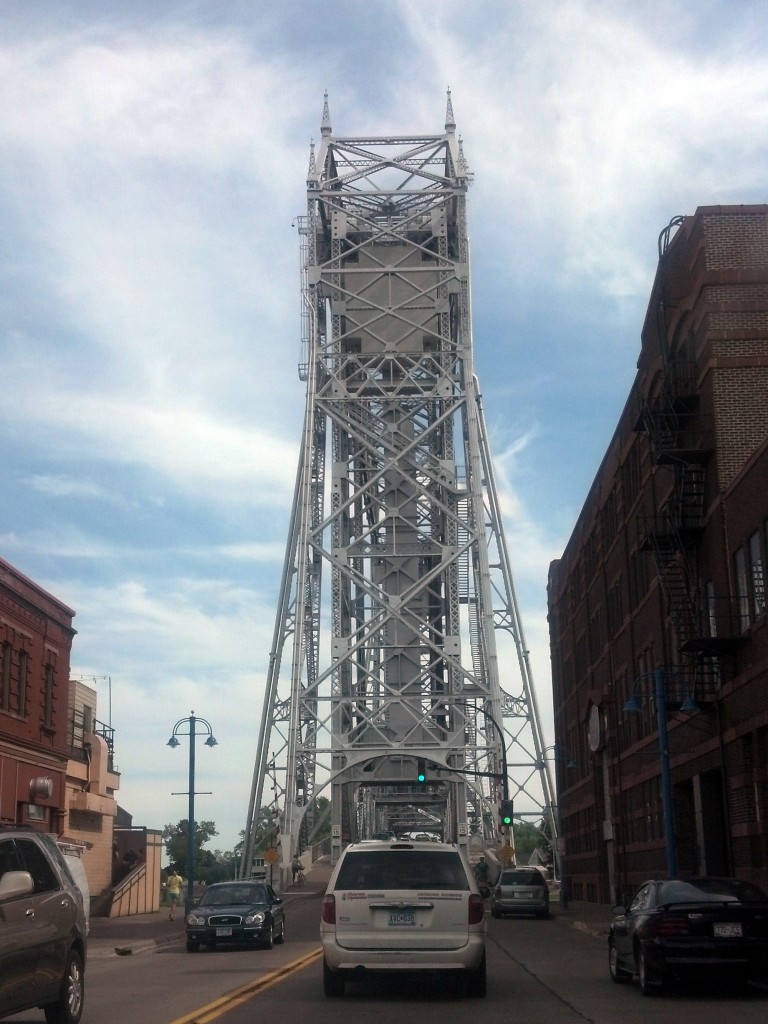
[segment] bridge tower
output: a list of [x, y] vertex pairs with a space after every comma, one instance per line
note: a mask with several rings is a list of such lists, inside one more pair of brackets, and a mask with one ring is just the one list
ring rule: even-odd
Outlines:
[[500, 838], [498, 802], [513, 798], [516, 818], [528, 818], [555, 837], [553, 790], [503, 531], [473, 354], [466, 199], [471, 177], [455, 127], [450, 91], [443, 134], [340, 137], [333, 134], [326, 93], [319, 145], [311, 145], [307, 183], [307, 213], [299, 222], [302, 256], [302, 357], [298, 375], [306, 384], [306, 406], [296, 483], [250, 800], [241, 873], [250, 874], [263, 806], [274, 807], [283, 867], [320, 826], [316, 797], [328, 796], [334, 862], [344, 844], [387, 828], [434, 831], [459, 844]]

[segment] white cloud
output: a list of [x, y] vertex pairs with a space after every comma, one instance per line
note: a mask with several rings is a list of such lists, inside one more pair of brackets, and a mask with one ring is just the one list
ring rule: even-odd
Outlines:
[[122, 504], [122, 498], [116, 494], [109, 488], [89, 480], [79, 480], [63, 474], [57, 475], [39, 475], [31, 477], [25, 482], [35, 490], [50, 497], [59, 498], [72, 498], [116, 504]]
[[[119, 4], [100, 4], [99, 17], [38, 15], [19, 6], [0, 30], [0, 209], [7, 243], [0, 275], [0, 359], [6, 396], [0, 419], [21, 487], [5, 488], [0, 551], [77, 610], [73, 668], [111, 677], [126, 805], [152, 826], [183, 817], [183, 758], [164, 747], [173, 722], [193, 709], [212, 720], [221, 745], [205, 761], [216, 791], [209, 818], [228, 817], [226, 846], [242, 827], [274, 617], [283, 553], [276, 539], [288, 526], [305, 392], [296, 375], [299, 350], [298, 240], [290, 221], [305, 208], [304, 184], [310, 137], [319, 131], [323, 87], [329, 87], [333, 127], [341, 134], [442, 130], [447, 85], [474, 179], [467, 202], [475, 268], [475, 332], [487, 372], [481, 377], [507, 536], [540, 702], [550, 713], [545, 579], [610, 437], [610, 409], [621, 408], [655, 266], [657, 234], [672, 216], [708, 203], [764, 201], [768, 142], [768, 48], [762, 4], [617, 1], [393, 3], [385, 7], [346, 3], [332, 27], [323, 6], [309, 0], [260, 13], [221, 9], [197, 21], [199, 4], [149, 5], [128, 23]], [[376, 28], [377, 58], [357, 77], [348, 73], [371, 48]]]

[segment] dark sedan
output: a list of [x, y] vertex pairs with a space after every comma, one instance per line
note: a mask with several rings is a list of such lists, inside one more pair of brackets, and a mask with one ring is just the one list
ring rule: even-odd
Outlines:
[[647, 881], [636, 892], [628, 907], [615, 906], [609, 936], [609, 968], [612, 979], [617, 983], [628, 982], [636, 975], [644, 995], [658, 994], [670, 981], [693, 978], [727, 978], [741, 983], [751, 978], [768, 976], [768, 896], [754, 884], [730, 878], [696, 877], [698, 878]]
[[202, 944], [212, 948], [219, 944], [259, 945], [271, 949], [274, 943], [282, 943], [285, 939], [285, 915], [282, 901], [268, 884], [257, 882], [243, 881], [218, 883], [208, 886], [202, 897], [186, 918], [186, 944], [188, 952], [197, 952]]

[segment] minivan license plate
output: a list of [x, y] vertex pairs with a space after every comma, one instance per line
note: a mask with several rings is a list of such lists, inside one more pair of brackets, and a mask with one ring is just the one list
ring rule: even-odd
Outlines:
[[388, 925], [391, 927], [415, 926], [415, 916], [413, 910], [391, 910], [389, 914], [389, 920]]

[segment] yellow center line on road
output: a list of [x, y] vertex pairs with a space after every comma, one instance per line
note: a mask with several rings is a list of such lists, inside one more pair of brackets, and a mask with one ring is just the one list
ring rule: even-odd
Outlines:
[[205, 1006], [173, 1021], [169, 1024], [208, 1024], [230, 1010], [244, 1003], [253, 995], [272, 986], [291, 974], [302, 969], [322, 956], [322, 948], [317, 948], [310, 953], [286, 965], [236, 989]]

